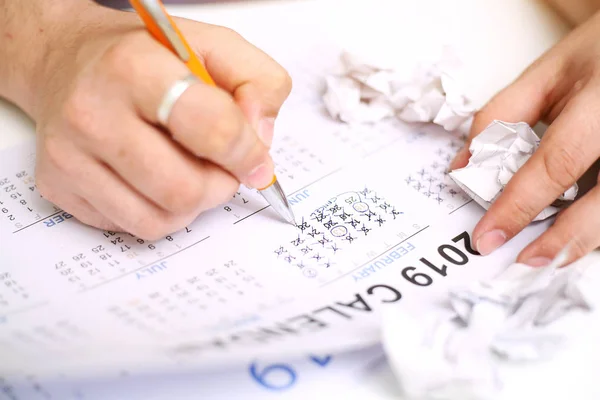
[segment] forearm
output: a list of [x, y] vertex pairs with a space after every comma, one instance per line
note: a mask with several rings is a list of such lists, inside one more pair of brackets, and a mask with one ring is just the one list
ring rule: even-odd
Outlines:
[[550, 5], [570, 23], [575, 26], [584, 22], [591, 16], [600, 9], [600, 0], [546, 0]]
[[44, 70], [48, 65], [48, 58], [53, 44], [59, 37], [65, 26], [69, 26], [68, 17], [73, 12], [73, 8], [81, 8], [82, 3], [86, 4], [86, 0], [0, 0], [0, 96], [5, 98], [14, 103], [30, 115], [32, 114], [36, 89], [44, 78]]

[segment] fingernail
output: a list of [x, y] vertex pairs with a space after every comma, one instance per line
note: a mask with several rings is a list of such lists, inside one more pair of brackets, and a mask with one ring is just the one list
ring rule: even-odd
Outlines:
[[263, 188], [269, 185], [273, 179], [273, 174], [268, 167], [267, 163], [263, 163], [251, 171], [247, 179], [247, 185], [251, 188], [256, 188], [258, 189]]
[[524, 263], [527, 265], [533, 267], [544, 267], [550, 264], [552, 262], [551, 258], [538, 256], [539, 257], [534, 257], [529, 259]]
[[269, 118], [265, 117], [260, 120], [257, 133], [259, 137], [264, 144], [269, 147], [271, 146], [274, 134], [274, 130], [275, 118]]
[[506, 234], [500, 230], [492, 230], [484, 234], [477, 240], [476, 244], [476, 248], [479, 253], [484, 256], [490, 254], [505, 243], [507, 238]]

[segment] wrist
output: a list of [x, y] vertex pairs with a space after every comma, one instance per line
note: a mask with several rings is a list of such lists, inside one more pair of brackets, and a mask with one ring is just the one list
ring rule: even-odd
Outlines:
[[59, 1], [47, 0], [0, 0], [0, 59], [4, 61], [0, 62], [0, 96], [12, 102], [28, 114], [33, 117], [35, 113], [35, 101], [38, 89], [42, 86], [45, 75], [45, 71], [49, 66], [48, 61], [54, 48], [65, 42], [60, 38], [69, 34], [71, 22], [83, 8], [92, 6], [92, 3], [85, 0], [63, 0]]

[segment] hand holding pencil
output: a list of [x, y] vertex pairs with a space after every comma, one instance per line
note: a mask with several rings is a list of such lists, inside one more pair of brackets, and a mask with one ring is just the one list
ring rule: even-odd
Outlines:
[[[173, 20], [167, 13], [160, 0], [129, 0], [132, 6], [140, 16], [150, 33], [162, 44], [180, 58], [190, 70], [191, 74], [179, 81], [175, 82], [163, 98], [158, 110], [158, 120], [163, 126], [168, 127], [170, 113], [176, 102], [190, 86], [200, 80], [204, 83], [214, 87], [217, 86], [209, 73], [191, 48]], [[296, 224], [294, 216], [286, 196], [274, 173], [272, 179], [267, 183], [258, 188], [270, 205], [288, 222], [294, 225]], [[263, 165], [256, 168], [264, 168]]]
[[[45, 40], [53, 44], [53, 52], [36, 52], [47, 55], [34, 74], [15, 77], [14, 82], [32, 82], [26, 89], [4, 94], [35, 119], [38, 135], [37, 186], [44, 197], [86, 224], [102, 229], [130, 233], [145, 240], [155, 240], [184, 228], [205, 211], [231, 199], [241, 183], [253, 188], [273, 188], [274, 168], [269, 150], [279, 109], [291, 90], [291, 82], [285, 70], [267, 55], [229, 29], [184, 19], [173, 19], [187, 40], [190, 59], [183, 63], [181, 56], [151, 35], [136, 13], [112, 10], [90, 2], [66, 1], [54, 4], [53, 13], [63, 13], [69, 31], [47, 29]], [[24, 59], [39, 66], [32, 54]]]

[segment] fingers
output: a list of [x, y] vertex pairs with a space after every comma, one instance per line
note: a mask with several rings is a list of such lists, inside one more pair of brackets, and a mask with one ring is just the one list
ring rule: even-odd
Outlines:
[[555, 200], [574, 183], [594, 162], [600, 153], [600, 143], [596, 140], [600, 109], [590, 109], [591, 105], [599, 104], [595, 90], [583, 91], [568, 104], [560, 115], [550, 126], [538, 149], [532, 156], [517, 172], [509, 182], [500, 196], [492, 205], [476, 227], [473, 233], [475, 247], [482, 255], [487, 255], [509, 240], [533, 220], [541, 211]]
[[36, 171], [36, 187], [46, 201], [48, 201], [73, 215], [76, 219], [82, 223], [99, 229], [115, 231], [121, 231], [121, 229], [108, 218], [101, 214], [79, 195], [73, 193], [68, 180], [63, 179], [63, 175], [57, 167], [57, 164], [49, 160], [45, 151], [38, 151], [38, 159]]
[[[174, 104], [168, 122], [167, 127], [173, 139], [195, 156], [215, 163], [230, 173], [239, 181], [251, 187], [260, 188], [268, 185], [272, 181], [274, 167], [268, 152], [268, 147], [260, 140], [234, 99], [227, 91], [198, 82], [187, 89]], [[145, 120], [153, 124], [158, 124], [157, 112], [164, 96], [172, 85], [178, 80], [183, 78], [190, 73], [183, 63], [172, 54], [150, 38], [135, 37], [135, 52], [143, 55], [137, 58], [132, 58], [130, 53], [134, 47], [126, 42], [111, 51], [109, 58], [111, 65], [125, 63], [121, 79], [126, 79], [133, 105]]]
[[123, 230], [109, 219], [100, 213], [85, 200], [81, 197], [72, 193], [62, 192], [55, 197], [51, 202], [64, 210], [68, 210], [68, 213], [80, 222], [84, 224], [98, 229], [118, 232], [122, 232]]
[[[65, 191], [56, 191], [48, 192], [42, 188], [40, 192], [46, 200], [66, 211], [81, 223], [94, 227], [98, 229], [114, 231], [121, 231], [121, 228], [119, 227], [110, 220], [93, 208], [89, 203], [79, 196], [73, 193]], [[48, 187], [43, 184], [43, 188]]]
[[[153, 204], [135, 192], [123, 181], [105, 166], [82, 154], [77, 163], [82, 173], [78, 178], [78, 188], [84, 198], [96, 209], [104, 215], [110, 215], [112, 220], [125, 231], [146, 240], [156, 240], [168, 232], [176, 231], [183, 223], [185, 226], [184, 218], [173, 216]], [[81, 179], [84, 174], [85, 178]]]
[[263, 188], [271, 182], [274, 172], [274, 168], [272, 160], [268, 153], [268, 148], [258, 137], [232, 98], [221, 90], [199, 83], [189, 88], [174, 106], [169, 123], [169, 129], [173, 138], [198, 157], [204, 158], [217, 164], [229, 171], [241, 182], [252, 188]]
[[[154, 240], [180, 229], [190, 223], [201, 212], [231, 198], [239, 184], [233, 177], [214, 164], [193, 158], [165, 137], [148, 126], [137, 127], [123, 118], [123, 127], [134, 128], [136, 135], [119, 132], [122, 139], [118, 146], [108, 142], [101, 154], [103, 158], [97, 158], [81, 149], [74, 142], [60, 138], [50, 137], [43, 141], [38, 153], [39, 157], [36, 175], [38, 188], [44, 197], [71, 214], [81, 222], [101, 229], [128, 232], [147, 240]], [[184, 153], [178, 157], [177, 152]]]
[[600, 245], [600, 186], [596, 186], [580, 199], [560, 214], [553, 225], [537, 239], [525, 248], [518, 257], [517, 261], [532, 266], [546, 266], [565, 246], [569, 245], [569, 258], [567, 263], [573, 262], [596, 248]]
[[111, 167], [111, 169], [138, 192], [165, 211], [179, 215], [194, 213], [214, 207], [231, 197], [240, 184], [229, 173], [204, 160], [194, 157], [154, 127], [131, 115], [120, 117], [119, 132], [113, 136], [115, 140], [106, 144], [102, 149], [94, 148], [86, 149], [99, 159]]
[[[170, 213], [162, 209], [140, 194], [112, 171], [109, 167], [80, 150], [73, 142], [63, 139], [50, 137], [45, 140], [43, 150], [44, 158], [41, 170], [47, 170], [56, 178], [69, 183], [71, 191], [89, 204], [90, 208], [108, 219], [122, 231], [128, 232], [146, 240], [155, 240], [169, 233], [175, 232], [188, 224], [197, 217], [197, 213], [179, 214]], [[87, 223], [94, 223], [92, 214], [80, 207], [79, 219]], [[61, 193], [55, 186], [50, 186], [51, 190], [55, 193]], [[72, 202], [65, 210], [71, 212]], [[58, 194], [50, 197], [58, 198]]]
[[[289, 95], [292, 87], [292, 81], [287, 71], [268, 55], [247, 41], [237, 33], [227, 28], [205, 24], [194, 24], [189, 26], [189, 36], [190, 44], [204, 60], [206, 67], [218, 86], [233, 94], [234, 98], [261, 139], [267, 146], [271, 145], [275, 120], [282, 105]], [[183, 24], [181, 29], [186, 30], [188, 24]], [[210, 43], [204, 39], [208, 35], [211, 39]]]
[[464, 146], [457, 154], [449, 166], [451, 170], [465, 167], [468, 163], [470, 156], [469, 147], [472, 139], [485, 129], [494, 119], [509, 122], [526, 122], [532, 127], [543, 117], [551, 103], [551, 94], [555, 89], [557, 83], [560, 79], [562, 67], [560, 63], [550, 62], [543, 62], [544, 56], [539, 62], [534, 64], [528, 69], [513, 83], [493, 97], [475, 116], [471, 127], [469, 136]]

